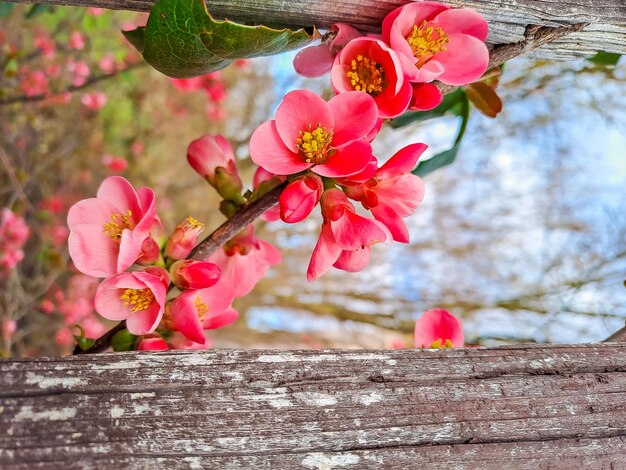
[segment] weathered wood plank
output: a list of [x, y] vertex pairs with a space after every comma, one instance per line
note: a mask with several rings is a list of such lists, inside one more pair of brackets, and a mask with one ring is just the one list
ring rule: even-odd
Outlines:
[[[450, 5], [474, 8], [483, 14], [489, 22], [491, 30], [488, 42], [492, 44], [509, 44], [523, 40], [526, 27], [534, 25], [555, 26], [579, 23], [592, 23], [590, 27], [569, 39], [561, 39], [541, 49], [541, 55], [561, 59], [587, 55], [599, 50], [621, 53], [626, 53], [626, 41], [623, 34], [626, 23], [626, 3], [622, 0], [512, 0], [504, 2], [500, 0], [445, 0]], [[368, 31], [379, 29], [381, 20], [391, 10], [406, 3], [406, 0], [349, 0], [341, 2], [330, 0], [286, 0], [209, 0], [207, 3], [211, 12], [217, 17], [258, 23], [269, 22], [298, 26], [316, 25], [321, 28], [336, 22], [346, 22]], [[94, 6], [114, 9], [148, 11], [154, 2], [153, 0], [37, 0], [37, 2], [80, 6]], [[33, 0], [16, 0], [23, 3], [29, 3]]]
[[604, 344], [580, 346], [512, 347], [490, 349], [371, 351], [256, 351], [220, 350], [197, 352], [130, 353], [7, 361], [0, 361], [0, 468], [379, 468], [414, 468], [425, 464], [432, 468], [626, 468], [626, 344]]

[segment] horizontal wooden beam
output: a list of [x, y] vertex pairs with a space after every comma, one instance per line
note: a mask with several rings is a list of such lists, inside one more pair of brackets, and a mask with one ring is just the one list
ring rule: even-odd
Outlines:
[[307, 468], [311, 469], [362, 468], [626, 468], [626, 344], [596, 344], [437, 350], [388, 350], [258, 351], [227, 350], [132, 353], [0, 361], [0, 468]]
[[[509, 44], [522, 41], [527, 27], [532, 26], [559, 26], [581, 23], [590, 23], [589, 28], [545, 46], [539, 51], [541, 56], [563, 59], [590, 55], [599, 50], [621, 53], [626, 53], [626, 3], [622, 0], [581, 0], [574, 2], [546, 0], [512, 0], [504, 2], [500, 0], [445, 0], [447, 4], [475, 9], [487, 18], [491, 30], [488, 42], [492, 44]], [[333, 0], [263, 0], [207, 0], [208, 8], [215, 16], [239, 21], [259, 23], [276, 23], [297, 26], [315, 25], [322, 28], [336, 22], [345, 22], [367, 31], [373, 31], [380, 28], [381, 19], [393, 9], [408, 2], [404, 0], [349, 0], [340, 2]], [[37, 3], [80, 6], [86, 6], [138, 11], [149, 11], [154, 0], [36, 0]], [[32, 3], [32, 0], [15, 0], [21, 3]]]

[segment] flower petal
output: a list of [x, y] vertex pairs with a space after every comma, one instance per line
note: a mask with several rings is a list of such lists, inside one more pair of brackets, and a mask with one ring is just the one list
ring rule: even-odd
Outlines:
[[341, 253], [341, 249], [336, 243], [329, 223], [323, 223], [320, 235], [316, 245], [313, 251], [307, 271], [307, 280], [310, 282], [317, 279], [327, 271], [336, 261]]
[[488, 34], [488, 25], [482, 15], [471, 9], [456, 8], [444, 11], [440, 13], [432, 20], [431, 24], [436, 27], [441, 27], [447, 35], [457, 33], [466, 34], [474, 37], [483, 42], [486, 41]]
[[302, 49], [295, 57], [293, 63], [295, 69], [298, 74], [310, 78], [314, 78], [322, 76], [330, 71], [331, 69], [334, 57], [329, 44], [324, 43], [316, 46], [313, 46]]
[[367, 267], [369, 263], [371, 248], [367, 246], [353, 251], [343, 251], [337, 260], [333, 265], [335, 268], [350, 272], [357, 272], [361, 271]]
[[[295, 149], [301, 131], [314, 130], [319, 126], [324, 128], [329, 132], [334, 129], [334, 121], [331, 110], [325, 100], [315, 93], [307, 90], [297, 90], [287, 93], [278, 107], [275, 120], [275, 129], [288, 150]], [[264, 166], [268, 171], [278, 174], [290, 174], [272, 170]]]
[[[443, 67], [445, 71], [437, 78], [444, 83], [451, 85], [464, 85], [476, 81], [486, 71], [489, 61], [489, 53], [485, 44], [480, 40], [472, 36], [464, 34], [451, 34], [448, 36], [449, 42], [446, 51], [436, 54], [435, 58]], [[427, 65], [434, 61], [434, 59], [426, 64]]]
[[370, 144], [365, 141], [357, 141], [339, 149], [337, 149], [335, 154], [331, 156], [325, 164], [315, 166], [310, 169], [319, 175], [329, 177], [345, 177], [353, 175], [362, 171], [368, 164], [371, 160], [372, 156], [372, 150]]
[[361, 247], [368, 246], [378, 242], [384, 242], [387, 238], [387, 234], [379, 222], [361, 216], [351, 211], [345, 211], [344, 216], [335, 221], [330, 222], [334, 239], [339, 247], [344, 250], [355, 250]]
[[250, 139], [250, 157], [255, 163], [271, 173], [285, 175], [297, 173], [306, 169], [311, 165], [303, 161], [299, 154], [288, 149], [280, 138], [276, 129], [275, 121], [267, 121], [257, 128], [252, 135]]
[[379, 177], [385, 179], [409, 173], [416, 167], [418, 159], [428, 147], [426, 144], [420, 143], [416, 143], [404, 147], [397, 152], [378, 170], [377, 175]]
[[332, 98], [328, 103], [334, 119], [334, 131], [332, 143], [333, 147], [339, 147], [351, 142], [361, 139], [367, 135], [377, 123], [378, 116], [376, 104], [373, 98], [368, 93], [353, 91], [351, 92], [341, 93]]

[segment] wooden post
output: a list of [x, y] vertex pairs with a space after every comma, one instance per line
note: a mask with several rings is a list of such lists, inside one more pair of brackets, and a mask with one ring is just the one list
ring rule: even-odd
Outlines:
[[546, 468], [626, 468], [626, 344], [526, 346], [448, 350], [375, 350], [274, 351], [244, 350], [178, 351], [158, 353], [129, 353], [0, 361], [0, 468], [241, 468], [304, 469], [431, 468], [529, 469]]
[[[493, 45], [517, 43], [523, 41], [528, 27], [537, 26], [555, 27], [583, 23], [590, 24], [585, 30], [557, 40], [541, 49], [541, 56], [560, 59], [589, 56], [599, 50], [626, 54], [626, 3], [622, 0], [580, 0], [576, 2], [533, 0], [446, 0], [446, 4], [475, 9], [485, 16], [489, 23], [490, 31], [488, 42]], [[334, 0], [263, 0], [206, 0], [209, 11], [217, 17], [246, 22], [282, 24], [296, 26], [311, 26], [325, 27], [336, 22], [344, 22], [366, 31], [379, 31], [382, 18], [396, 7], [406, 4], [409, 0], [351, 0], [339, 2]], [[37, 3], [80, 6], [139, 11], [149, 11], [155, 0], [13, 0], [19, 3]]]

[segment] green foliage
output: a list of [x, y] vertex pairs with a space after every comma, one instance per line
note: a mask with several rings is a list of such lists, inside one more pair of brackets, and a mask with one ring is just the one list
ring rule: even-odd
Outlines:
[[29, 19], [35, 18], [35, 17], [44, 13], [50, 13], [54, 12], [54, 7], [50, 5], [42, 4], [35, 4], [25, 13], [24, 18]]
[[464, 95], [460, 103], [460, 112], [461, 122], [457, 136], [453, 145], [450, 149], [439, 153], [427, 160], [420, 162], [413, 173], [419, 176], [423, 176], [435, 170], [452, 163], [456, 158], [464, 135], [467, 127], [470, 109], [469, 102], [466, 96]]
[[0, 18], [6, 17], [10, 15], [15, 5], [14, 3], [8, 2], [0, 2]]
[[320, 36], [315, 29], [310, 35], [306, 30], [275, 29], [264, 26], [252, 26], [239, 24], [226, 20], [215, 20], [208, 11], [204, 0], [159, 0], [153, 7], [146, 27], [125, 34], [128, 39], [143, 55], [146, 61], [159, 71], [171, 77], [185, 78], [203, 75], [224, 68], [236, 59], [264, 56], [302, 47]]
[[79, 325], [74, 325], [79, 331], [79, 335], [73, 335], [76, 341], [79, 348], [84, 351], [90, 348], [95, 342], [95, 338], [89, 338], [85, 337], [85, 332], [83, 328]]
[[118, 352], [125, 351], [130, 351], [134, 349], [137, 338], [138, 337], [130, 333], [126, 328], [114, 334], [111, 340], [111, 344], [114, 351]]
[[586, 59], [595, 64], [612, 67], [616, 66], [622, 55], [616, 53], [612, 53], [603, 51], [599, 51], [593, 57]]

